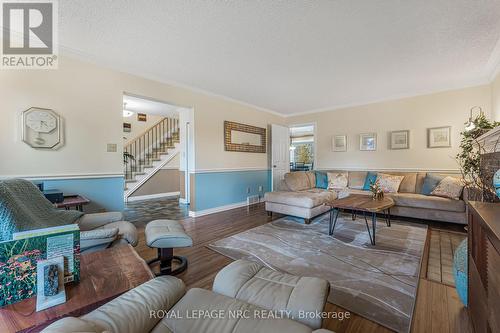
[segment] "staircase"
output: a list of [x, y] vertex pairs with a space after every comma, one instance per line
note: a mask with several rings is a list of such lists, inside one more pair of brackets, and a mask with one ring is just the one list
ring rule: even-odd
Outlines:
[[174, 118], [163, 118], [149, 128], [142, 134], [124, 145], [124, 150], [125, 200], [143, 184], [164, 166], [178, 153], [179, 139], [179, 120]]

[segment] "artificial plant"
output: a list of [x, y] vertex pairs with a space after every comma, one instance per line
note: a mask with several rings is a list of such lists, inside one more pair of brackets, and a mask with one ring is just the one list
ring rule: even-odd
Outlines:
[[482, 112], [471, 121], [474, 125], [472, 129], [461, 132], [460, 152], [457, 154], [456, 158], [460, 166], [465, 185], [469, 190], [469, 194], [470, 198], [479, 201], [483, 201], [486, 193], [491, 191], [491, 186], [484, 181], [481, 172], [481, 154], [484, 153], [484, 148], [481, 143], [477, 139], [481, 136], [495, 127], [500, 126], [500, 122], [492, 121], [488, 120]]

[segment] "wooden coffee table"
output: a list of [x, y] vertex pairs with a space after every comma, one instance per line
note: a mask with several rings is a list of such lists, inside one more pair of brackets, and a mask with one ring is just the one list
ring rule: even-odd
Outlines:
[[65, 285], [67, 302], [62, 304], [39, 312], [35, 312], [36, 297], [0, 308], [0, 332], [38, 332], [53, 322], [65, 316], [80, 316], [89, 312], [129, 290], [153, 278], [153, 274], [145, 262], [130, 245], [121, 245], [104, 250], [82, 255], [80, 264], [81, 282]]
[[[394, 200], [388, 197], [378, 200], [374, 200], [370, 195], [354, 194], [350, 194], [349, 196], [329, 202], [328, 204], [331, 208], [330, 212], [329, 229], [329, 235], [332, 236], [335, 228], [338, 216], [341, 210], [351, 210], [353, 213], [353, 220], [355, 219], [356, 213], [361, 212], [364, 218], [372, 246], [376, 244], [376, 231], [377, 213], [385, 214], [387, 226], [391, 227], [390, 214], [390, 208], [394, 206]], [[371, 213], [372, 223], [372, 233], [370, 230], [366, 215]]]

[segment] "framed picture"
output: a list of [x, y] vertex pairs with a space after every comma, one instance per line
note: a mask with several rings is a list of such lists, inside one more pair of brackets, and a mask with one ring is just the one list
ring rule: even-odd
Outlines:
[[360, 150], [363, 151], [375, 151], [377, 146], [377, 134], [375, 133], [363, 133], [365, 134], [360, 134], [359, 139], [360, 137]]
[[334, 135], [332, 139], [332, 144], [334, 153], [335, 152], [343, 152], [347, 151], [347, 136], [345, 135]]
[[430, 128], [427, 130], [428, 142], [428, 148], [434, 148], [451, 147], [451, 126], [446, 126], [444, 127], [440, 127]]
[[403, 130], [399, 131], [394, 131], [390, 132], [390, 149], [409, 149], [409, 141], [410, 131], [408, 130]]
[[146, 122], [147, 120], [147, 115], [142, 113], [138, 113], [137, 116], [137, 120], [141, 122]]
[[123, 132], [131, 132], [131, 123], [123, 123]]

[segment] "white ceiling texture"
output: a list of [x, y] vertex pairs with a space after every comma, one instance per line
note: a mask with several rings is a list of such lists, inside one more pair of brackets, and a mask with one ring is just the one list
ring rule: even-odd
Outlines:
[[500, 0], [289, 0], [283, 1], [265, 0], [257, 1], [235, 0], [222, 1], [210, 0], [67, 0], [59, 1], [60, 21], [59, 36], [63, 54], [76, 56], [89, 61], [164, 82], [177, 84], [242, 102], [285, 115], [328, 109], [464, 87], [488, 82], [497, 64], [500, 52]]

